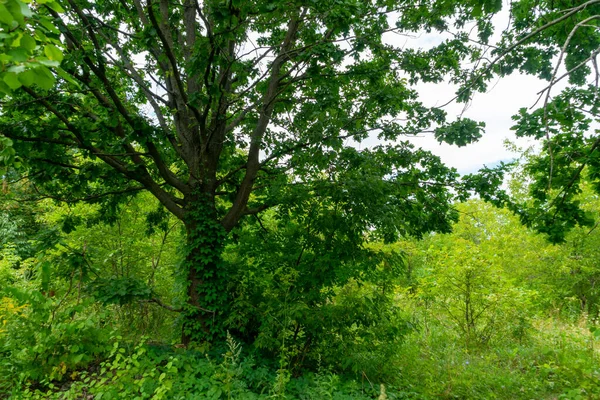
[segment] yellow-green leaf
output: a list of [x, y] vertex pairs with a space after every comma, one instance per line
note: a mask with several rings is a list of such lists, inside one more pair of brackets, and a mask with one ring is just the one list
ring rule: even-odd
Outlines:
[[19, 80], [17, 74], [13, 72], [7, 72], [4, 76], [4, 81], [12, 90], [17, 89], [22, 86], [22, 84]]
[[63, 55], [60, 49], [54, 45], [52, 44], [48, 44], [44, 46], [44, 53], [50, 60], [59, 62], [63, 60]]

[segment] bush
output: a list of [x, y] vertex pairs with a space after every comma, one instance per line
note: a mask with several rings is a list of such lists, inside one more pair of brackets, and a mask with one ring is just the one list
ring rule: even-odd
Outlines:
[[17, 389], [31, 382], [35, 382], [43, 386], [51, 382], [60, 382], [68, 379], [70, 374], [94, 362], [108, 350], [107, 346], [110, 330], [102, 325], [103, 313], [96, 312], [92, 304], [85, 302], [63, 304], [63, 299], [50, 298], [35, 290], [22, 290], [12, 289], [13, 297], [4, 297], [0, 312], [2, 327], [0, 338], [0, 394], [13, 388]]
[[[362, 385], [319, 367], [317, 373], [309, 373], [299, 378], [292, 378], [282, 386], [276, 372], [255, 365], [253, 358], [242, 354], [241, 345], [228, 336], [226, 352], [218, 357], [210, 357], [197, 350], [187, 350], [147, 344], [142, 341], [133, 345], [116, 337], [108, 357], [95, 367], [71, 373], [72, 380], [60, 386], [51, 383], [44, 389], [23, 385], [20, 391], [13, 392], [13, 399], [79, 399], [90, 395], [95, 399], [171, 399], [176, 400], [199, 399], [306, 399], [362, 399], [377, 398], [383, 389], [378, 385], [366, 384]], [[402, 398], [391, 393], [386, 399]], [[289, 378], [289, 371], [278, 371], [285, 372]]]

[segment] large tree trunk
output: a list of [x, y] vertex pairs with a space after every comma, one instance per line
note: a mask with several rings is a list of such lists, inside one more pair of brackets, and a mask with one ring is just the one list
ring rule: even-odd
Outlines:
[[223, 322], [227, 312], [228, 304], [227, 281], [221, 259], [226, 232], [218, 220], [212, 199], [207, 196], [202, 196], [189, 201], [184, 222], [186, 227], [187, 239], [186, 248], [187, 254], [183, 265], [187, 272], [188, 287], [187, 292], [188, 297], [185, 309], [182, 336], [182, 344], [187, 345], [192, 341], [212, 341], [224, 335], [225, 331]]

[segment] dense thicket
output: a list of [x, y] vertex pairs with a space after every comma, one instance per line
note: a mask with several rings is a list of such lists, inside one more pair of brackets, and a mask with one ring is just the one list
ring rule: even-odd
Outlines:
[[[503, 6], [497, 1], [223, 1], [37, 1], [6, 0], [0, 4], [0, 163], [2, 178], [0, 233], [0, 394], [17, 397], [236, 398], [284, 397], [317, 398], [506, 397], [598, 396], [595, 342], [598, 312], [596, 229], [600, 170], [599, 139], [593, 129], [597, 116], [598, 0], [579, 2], [521, 0], [510, 4], [508, 29], [494, 33], [494, 19]], [[539, 109], [520, 110], [515, 118], [516, 135], [539, 138], [543, 146], [513, 166], [510, 191], [502, 190], [509, 164], [462, 178], [433, 154], [413, 146], [406, 137], [430, 132], [439, 140], [462, 147], [481, 137], [484, 124], [447, 115], [442, 107], [426, 107], [414, 88], [421, 82], [457, 84], [456, 101], [468, 102], [493, 79], [519, 70], [549, 81], [540, 94]], [[427, 48], [406, 46], [395, 38], [425, 33], [451, 34], [450, 38]], [[503, 206], [558, 247], [520, 226], [513, 215], [476, 201], [458, 204], [474, 191], [487, 201]], [[568, 78], [568, 87], [558, 94], [557, 84]], [[516, 365], [519, 372], [511, 376], [505, 366]], [[498, 371], [494, 381], [485, 369]]]
[[[332, 262], [311, 255], [307, 242], [317, 247], [320, 239], [307, 237], [295, 223], [280, 224], [269, 218], [254, 227], [258, 236], [247, 234], [226, 246], [223, 259], [232, 269], [233, 315], [253, 331], [231, 331], [224, 347], [203, 344], [184, 350], [171, 345], [178, 342], [181, 325], [179, 309], [186, 302], [179, 289], [183, 283], [178, 247], [183, 241], [182, 225], [174, 217], [164, 226], [149, 225], [144, 216], [156, 206], [149, 196], [136, 195], [126, 203], [111, 224], [102, 222], [100, 206], [57, 207], [52, 201], [16, 204], [13, 196], [22, 195], [16, 190], [3, 195], [6, 219], [3, 224], [0, 270], [1, 364], [0, 390], [17, 398], [36, 397], [77, 398], [85, 394], [114, 398], [132, 397], [151, 398], [259, 398], [263, 397], [320, 398], [367, 398], [380, 396], [382, 383], [389, 398], [554, 398], [594, 398], [599, 395], [597, 357], [599, 301], [598, 231], [580, 227], [569, 234], [563, 245], [554, 245], [523, 227], [508, 211], [498, 210], [477, 200], [456, 206], [461, 217], [451, 234], [426, 236], [423, 240], [402, 240], [392, 244], [369, 244], [372, 257], [338, 262], [334, 273], [349, 275], [344, 285], [324, 284], [322, 265]], [[297, 255], [290, 250], [306, 246], [315, 275], [300, 271], [295, 263]], [[586, 211], [595, 216], [599, 211], [598, 199], [587, 189], [580, 198]], [[59, 228], [73, 219], [81, 222], [67, 234]]]
[[[301, 221], [306, 210], [302, 199], [320, 197], [319, 211], [346, 230], [335, 232], [337, 245], [359, 253], [368, 230], [370, 237], [393, 240], [400, 236], [447, 230], [455, 216], [448, 204], [465, 189], [457, 183], [457, 175], [429, 153], [414, 148], [401, 137], [432, 130], [440, 141], [464, 145], [481, 136], [482, 125], [466, 118], [448, 122], [443, 109], [424, 107], [413, 88], [416, 83], [448, 80], [459, 84], [458, 101], [467, 101], [493, 77], [519, 69], [556, 81], [556, 73], [551, 74], [552, 56], [560, 52], [573, 82], [582, 85], [597, 47], [595, 0], [577, 5], [518, 2], [511, 5], [512, 24], [496, 45], [488, 44], [494, 28], [489, 19], [502, 8], [499, 2], [434, 2], [428, 5], [402, 1], [286, 2], [157, 1], [49, 2], [31, 8], [17, 0], [9, 1], [2, 22], [5, 33], [2, 91], [11, 94], [3, 100], [1, 122], [4, 159], [10, 161], [16, 154], [38, 193], [68, 202], [85, 201], [101, 202], [109, 219], [125, 194], [143, 190], [149, 192], [186, 227], [187, 315], [182, 341], [224, 338], [225, 320], [231, 320], [229, 280], [221, 255], [234, 229], [244, 229], [240, 221], [273, 209], [279, 218]], [[564, 225], [589, 223], [569, 199], [575, 187], [567, 178], [580, 173], [556, 164], [562, 158], [551, 155], [548, 188], [566, 187], [554, 218], [561, 217]], [[424, 51], [396, 45], [392, 35], [410, 35], [423, 31], [451, 32], [454, 37]], [[375, 134], [386, 143], [360, 152], [354, 145]], [[544, 127], [567, 123], [548, 113], [550, 101], [544, 102]], [[538, 113], [521, 121], [519, 131], [540, 136], [532, 121]], [[596, 154], [594, 142], [586, 144], [582, 132], [575, 147], [585, 153]], [[541, 226], [529, 211], [514, 206], [526, 223]], [[491, 184], [481, 179], [465, 187], [485, 191]], [[594, 157], [583, 156], [581, 163], [595, 170]], [[552, 228], [551, 237], [560, 237], [560, 228]], [[576, 125], [582, 131], [590, 124], [584, 121]], [[47, 68], [55, 66], [56, 78]]]

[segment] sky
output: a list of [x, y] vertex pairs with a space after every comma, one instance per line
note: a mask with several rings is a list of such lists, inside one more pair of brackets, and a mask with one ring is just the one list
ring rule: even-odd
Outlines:
[[[461, 116], [484, 122], [486, 126], [482, 138], [476, 142], [463, 147], [438, 142], [430, 132], [407, 138], [412, 143], [439, 156], [446, 165], [456, 168], [461, 175], [475, 172], [484, 166], [492, 167], [502, 161], [509, 161], [517, 158], [520, 154], [508, 150], [505, 145], [505, 141], [509, 141], [524, 149], [540, 144], [531, 139], [517, 138], [511, 128], [515, 124], [511, 117], [516, 114], [520, 108], [533, 106], [538, 98], [537, 93], [549, 84], [531, 76], [516, 74], [495, 81], [486, 93], [477, 93], [470, 104], [466, 105], [454, 102], [443, 108], [447, 111], [449, 121]], [[420, 84], [416, 88], [425, 106], [433, 106], [445, 104], [455, 96], [457, 87], [449, 84]], [[365, 145], [377, 144], [378, 140], [374, 139], [366, 141]]]
[[[471, 103], [465, 108], [465, 104], [452, 103], [444, 107], [450, 121], [461, 115], [486, 124], [484, 135], [479, 141], [464, 147], [438, 143], [432, 134], [423, 134], [416, 137], [406, 138], [416, 145], [439, 156], [446, 165], [456, 168], [462, 174], [475, 172], [485, 165], [492, 167], [501, 161], [509, 161], [519, 156], [506, 148], [504, 142], [508, 139], [524, 149], [534, 144], [531, 140], [517, 139], [510, 128], [513, 124], [511, 117], [516, 114], [520, 108], [533, 106], [538, 97], [537, 93], [548, 84], [532, 76], [514, 74], [489, 84], [488, 93], [476, 93]], [[451, 35], [433, 32], [418, 34], [411, 38], [390, 33], [384, 35], [384, 41], [399, 48], [431, 48], [452, 37]], [[418, 84], [416, 88], [425, 106], [433, 106], [445, 104], [456, 95], [457, 86], [447, 84]], [[493, 20], [497, 32], [491, 37], [491, 43], [499, 39], [499, 35], [506, 26], [509, 16], [506, 4], [504, 9]], [[381, 143], [374, 137], [355, 145], [359, 147], [372, 146]], [[388, 16], [391, 26], [395, 24], [395, 16], [392, 12]], [[254, 43], [257, 37], [250, 37]], [[264, 60], [265, 64], [269, 61], [268, 57]]]
[[[478, 142], [462, 147], [437, 142], [432, 134], [424, 134], [410, 140], [415, 144], [441, 157], [446, 164], [455, 168], [462, 174], [474, 172], [485, 165], [492, 166], [501, 161], [507, 161], [516, 158], [518, 154], [511, 152], [505, 147], [504, 143], [507, 139], [523, 148], [530, 146], [532, 142], [527, 139], [518, 139], [510, 128], [515, 124], [511, 118], [521, 107], [531, 107], [537, 100], [537, 93], [548, 84], [534, 77], [522, 75], [514, 75], [499, 80], [485, 93], [476, 94], [462, 115], [477, 121], [483, 121], [486, 125], [484, 135]], [[441, 105], [452, 99], [456, 92], [456, 88], [450, 85], [429, 84], [421, 85], [417, 88], [425, 105]], [[453, 103], [444, 108], [448, 113], [449, 118], [453, 119], [462, 113], [465, 108], [465, 104]]]
[[[523, 149], [540, 144], [528, 139], [517, 139], [510, 127], [514, 124], [511, 118], [520, 108], [533, 106], [538, 98], [537, 93], [549, 84], [534, 77], [516, 74], [491, 82], [487, 93], [476, 93], [470, 104], [458, 104], [454, 102], [444, 107], [450, 122], [461, 116], [485, 123], [485, 133], [479, 141], [464, 147], [438, 143], [431, 133], [405, 138], [414, 144], [439, 156], [446, 165], [456, 168], [461, 175], [475, 172], [485, 165], [491, 167], [502, 161], [510, 161], [520, 155], [510, 151], [504, 146], [507, 139]], [[433, 32], [429, 33], [424, 32], [413, 36], [399, 35], [389, 32], [384, 35], [384, 42], [399, 48], [414, 48], [429, 49], [453, 37], [448, 33]], [[415, 88], [419, 93], [424, 106], [440, 106], [447, 103], [455, 96], [457, 89], [456, 85], [446, 84], [418, 84]], [[492, 22], [496, 28], [490, 40], [491, 44], [500, 39], [501, 32], [507, 27], [509, 19], [508, 4], [504, 4], [504, 9], [493, 18]], [[360, 148], [374, 146], [382, 143], [374, 135], [361, 143], [350, 144]], [[398, 16], [391, 12], [388, 16], [390, 26], [394, 26]], [[464, 29], [469, 30], [476, 39], [476, 30], [468, 26]], [[256, 42], [257, 37], [251, 36], [252, 42]], [[268, 56], [264, 61], [265, 65], [269, 60]], [[560, 90], [561, 85], [557, 85], [556, 90]], [[254, 57], [253, 53], [248, 57]]]
[[[414, 144], [439, 156], [447, 165], [455, 168], [462, 174], [475, 172], [485, 165], [492, 167], [501, 161], [509, 161], [519, 156], [505, 148], [504, 141], [509, 140], [524, 149], [535, 144], [529, 139], [518, 139], [510, 129], [514, 124], [511, 118], [520, 108], [533, 106], [538, 98], [537, 93], [549, 84], [531, 76], [514, 74], [490, 83], [487, 93], [476, 93], [470, 105], [452, 103], [445, 107], [450, 121], [461, 115], [486, 124], [485, 133], [479, 141], [464, 147], [438, 143], [432, 134], [425, 134], [409, 139]], [[457, 86], [447, 84], [421, 84], [416, 87], [425, 106], [444, 105], [456, 95]], [[450, 34], [423, 33], [411, 39], [390, 34], [385, 41], [398, 47], [430, 48], [451, 37]], [[493, 21], [497, 32], [490, 38], [492, 43], [499, 38], [500, 33], [507, 25], [509, 14], [506, 5], [504, 10], [494, 17]], [[562, 85], [557, 85], [557, 89]]]

